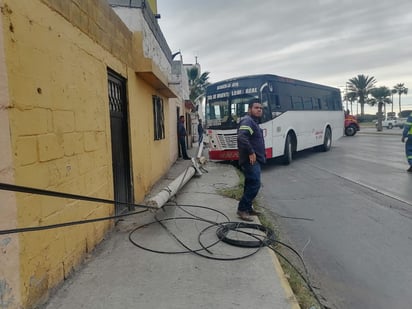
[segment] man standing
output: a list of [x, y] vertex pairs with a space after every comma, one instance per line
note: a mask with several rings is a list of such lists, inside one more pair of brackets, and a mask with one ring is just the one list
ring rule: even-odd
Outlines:
[[203, 136], [204, 130], [202, 124], [202, 119], [199, 118], [198, 121], [198, 128], [197, 126], [198, 132], [198, 138], [199, 146], [200, 146], [203, 140]]
[[190, 158], [187, 153], [186, 144], [186, 134], [187, 136], [186, 130], [184, 125], [185, 119], [183, 115], [182, 114], [179, 118], [178, 127], [178, 135], [179, 143], [181, 151], [182, 156], [184, 160], [190, 160]]
[[406, 171], [412, 173], [412, 112], [408, 117], [406, 123], [405, 123], [403, 132], [401, 141], [404, 142], [406, 138], [405, 151], [408, 162], [410, 166], [408, 170]]
[[245, 179], [243, 195], [238, 205], [237, 214], [243, 221], [254, 221], [250, 216], [261, 214], [253, 208], [252, 202], [257, 195], [261, 185], [261, 168], [260, 164], [266, 163], [263, 133], [258, 123], [259, 119], [262, 115], [262, 106], [259, 99], [255, 98], [250, 101], [248, 108], [248, 115], [243, 118], [240, 122], [237, 134], [237, 138], [239, 155], [239, 164], [244, 174]]

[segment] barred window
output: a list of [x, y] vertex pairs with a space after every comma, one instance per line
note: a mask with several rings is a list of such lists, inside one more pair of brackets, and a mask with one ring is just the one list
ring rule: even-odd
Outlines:
[[165, 139], [165, 135], [164, 116], [164, 107], [163, 101], [160, 97], [156, 96], [153, 96], [153, 105], [154, 125], [154, 139], [157, 140]]

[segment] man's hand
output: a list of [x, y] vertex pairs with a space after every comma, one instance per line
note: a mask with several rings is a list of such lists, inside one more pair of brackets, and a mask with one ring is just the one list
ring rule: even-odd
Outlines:
[[403, 142], [405, 142], [405, 137], [402, 137], [401, 140]]
[[254, 153], [249, 155], [249, 160], [251, 165], [254, 165], [256, 161], [256, 154]]

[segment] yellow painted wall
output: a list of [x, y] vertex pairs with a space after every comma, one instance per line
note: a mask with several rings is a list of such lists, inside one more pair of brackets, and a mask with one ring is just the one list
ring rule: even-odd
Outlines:
[[[136, 75], [136, 82], [129, 81], [130, 110], [131, 144], [131, 152], [133, 153], [132, 164], [134, 173], [133, 177], [133, 181], [135, 185], [135, 196], [136, 200], [141, 201], [151, 188], [156, 180], [158, 180], [170, 166], [172, 161], [169, 158], [170, 148], [169, 141], [169, 124], [165, 121], [165, 130], [167, 139], [154, 141], [153, 108], [152, 103], [148, 104], [144, 104], [144, 102], [152, 102], [153, 91], [146, 82], [141, 79]], [[169, 119], [168, 103], [167, 99], [163, 98], [164, 106], [165, 119]]]
[[[12, 157], [15, 174], [15, 184], [44, 189], [109, 199], [113, 199], [110, 123], [107, 89], [107, 66], [127, 78], [129, 109], [130, 143], [132, 174], [136, 202], [141, 202], [152, 186], [167, 170], [173, 162], [169, 157], [170, 142], [168, 133], [165, 140], [154, 141], [152, 95], [159, 95], [150, 84], [139, 78], [134, 69], [138, 60], [132, 57], [136, 52], [132, 43], [132, 36], [104, 1], [73, 1], [32, 0], [28, 1], [0, 0], [4, 41], [4, 50], [7, 66], [10, 107], [8, 111]], [[30, 307], [46, 297], [49, 290], [69, 275], [81, 261], [86, 253], [90, 252], [112, 225], [112, 221], [101, 222], [37, 232], [19, 234], [20, 259], [14, 259], [20, 272], [20, 286], [13, 291], [15, 302], [8, 308]], [[112, 215], [115, 209], [110, 205], [18, 193], [15, 202], [18, 227], [46, 225]], [[169, 117], [168, 100], [164, 98], [165, 109], [165, 120]], [[166, 132], [170, 129], [166, 120]]]
[[[7, 308], [12, 305], [20, 302], [20, 287], [19, 264], [19, 242], [18, 235], [0, 235], [0, 307]], [[5, 183], [14, 183], [13, 160], [12, 162], [10, 131], [8, 110], [9, 104], [9, 95], [7, 71], [7, 67], [4, 50], [0, 48], [0, 182]], [[0, 230], [16, 228], [17, 222], [17, 211], [15, 207], [16, 201], [15, 193], [0, 190]], [[0, 46], [3, 46], [3, 18], [0, 13]]]
[[157, 0], [148, 0], [149, 5], [152, 10], [153, 13], [155, 14], [159, 13], [157, 11]]

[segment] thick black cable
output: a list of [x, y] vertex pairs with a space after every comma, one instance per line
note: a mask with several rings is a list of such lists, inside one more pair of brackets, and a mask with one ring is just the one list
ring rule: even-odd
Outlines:
[[[210, 223], [210, 225], [200, 232], [198, 239], [200, 240], [201, 235], [207, 230], [213, 227], [218, 226], [223, 223], [218, 223], [202, 218], [198, 216], [193, 217], [193, 214], [189, 214], [191, 213], [186, 211], [184, 211], [192, 216], [190, 217], [174, 217], [162, 219], [158, 219], [155, 221], [150, 222], [137, 227], [129, 233], [129, 239], [131, 243], [140, 248], [147, 251], [156, 253], [165, 254], [175, 254], [192, 253], [205, 258], [215, 260], [226, 261], [230, 261], [242, 259], [249, 257], [257, 253], [263, 246], [258, 248], [252, 252], [242, 256], [232, 257], [228, 258], [224, 258], [213, 256], [206, 255], [199, 252], [206, 251], [210, 253], [209, 248], [213, 247], [221, 241], [220, 239], [207, 246], [200, 242], [202, 248], [196, 249], [191, 248], [185, 244], [173, 233], [163, 224], [164, 221], [177, 220], [195, 220]], [[138, 230], [145, 227], [157, 223], [163, 228], [182, 246], [187, 250], [180, 251], [167, 251], [152, 249], [144, 246], [140, 244], [132, 238], [134, 233]], [[229, 219], [224, 213], [212, 208], [204, 206], [194, 205], [180, 205], [178, 206], [195, 207], [202, 208], [216, 212], [217, 212], [224, 216], [229, 223]]]
[[[212, 225], [220, 224], [214, 221], [208, 220], [204, 218], [198, 216], [187, 210], [182, 207], [184, 206], [197, 208], [201, 208], [213, 211], [218, 213], [224, 217], [225, 219], [226, 217], [226, 222], [229, 222], [229, 219], [226, 214], [218, 210], [210, 208], [210, 207], [195, 205], [176, 205], [180, 210], [186, 213], [191, 216], [193, 216], [191, 218], [208, 223]], [[196, 250], [194, 251], [190, 248], [184, 245], [179, 238], [166, 227], [156, 215], [155, 214], [155, 218], [158, 223], [178, 242], [189, 251], [186, 252], [192, 252], [194, 253], [198, 251]], [[199, 242], [203, 249], [210, 254], [214, 254], [208, 249], [208, 247], [203, 246], [203, 244]], [[220, 241], [218, 241], [209, 246], [210, 247], [211, 247], [219, 242]], [[163, 206], [168, 208], [168, 205]]]
[[[163, 224], [164, 219], [160, 220], [156, 218], [158, 223], [180, 244], [188, 250], [184, 253], [193, 253], [200, 256], [208, 259], [224, 261], [230, 261], [243, 259], [255, 254], [260, 250], [263, 246], [258, 247], [258, 249], [249, 254], [244, 255], [230, 258], [224, 258], [213, 256], [205, 255], [199, 252], [203, 250], [207, 251], [210, 254], [214, 254], [208, 249], [222, 241], [219, 239], [213, 243], [205, 247], [200, 240], [200, 236], [198, 239], [202, 247], [201, 249], [194, 250], [186, 245], [173, 233]], [[219, 226], [223, 223], [218, 223], [196, 216], [188, 218], [194, 220], [199, 220], [205, 222], [212, 224], [199, 233], [199, 237], [204, 231], [214, 226]], [[211, 210], [223, 214], [229, 221], [229, 219], [226, 215], [219, 211], [205, 206], [187, 205], [185, 206], [198, 207]], [[182, 218], [186, 219], [186, 217], [174, 217], [169, 219], [182, 219]], [[179, 205], [182, 206], [184, 205]]]
[[33, 232], [38, 231], [58, 228], [76, 225], [80, 225], [95, 222], [114, 219], [139, 214], [147, 211], [148, 210], [144, 210], [140, 211], [132, 212], [130, 213], [117, 215], [92, 219], [85, 220], [73, 221], [62, 223], [50, 225], [31, 227], [18, 228], [5, 230], [0, 230], [0, 235], [20, 233], [27, 232]]
[[[142, 249], [153, 252], [167, 254], [193, 253], [202, 257], [215, 260], [229, 261], [243, 259], [255, 254], [263, 247], [267, 246], [282, 257], [294, 268], [307, 285], [322, 308], [326, 308], [319, 299], [310, 282], [309, 274], [303, 259], [297, 251], [288, 245], [276, 240], [272, 230], [261, 225], [241, 222], [230, 222], [228, 217], [221, 212], [211, 208], [203, 206], [191, 205], [178, 205], [181, 206], [200, 207], [218, 212], [229, 220], [223, 223], [218, 223], [196, 216], [184, 210], [193, 217], [179, 217], [160, 219], [155, 215], [156, 221], [151, 222], [140, 226], [136, 228], [129, 233], [129, 240], [136, 246]], [[110, 204], [118, 204], [130, 206], [146, 208], [143, 211], [86, 220], [75, 221], [43, 226], [19, 228], [4, 230], [0, 230], [0, 235], [38, 231], [52, 229], [101, 221], [114, 219], [139, 214], [150, 209], [160, 209], [153, 206], [143, 205], [126, 202], [65, 193], [3, 183], [0, 183], [0, 190], [4, 190], [18, 192], [50, 196]], [[141, 228], [146, 227], [157, 222], [179, 243], [187, 250], [183, 251], [168, 252], [150, 249], [140, 245], [131, 238], [134, 232]], [[186, 219], [203, 221], [211, 224], [199, 233], [198, 240], [202, 248], [193, 250], [185, 244], [163, 224], [163, 221], [175, 220], [178, 219]], [[214, 254], [208, 249], [221, 241], [236, 246], [251, 248], [257, 248], [257, 250], [249, 254], [240, 257], [224, 258], [209, 256], [200, 253], [203, 249], [210, 254]], [[273, 247], [276, 242], [288, 248], [298, 256], [305, 270], [306, 278], [295, 266]], [[219, 240], [207, 246], [204, 245], [201, 240], [201, 235], [213, 226], [218, 226], [216, 233]], [[246, 234], [258, 240], [256, 241], [232, 239], [226, 236], [230, 230]], [[266, 233], [266, 237], [262, 240], [263, 235], [251, 233], [244, 231], [238, 229], [240, 228], [255, 229]], [[181, 188], [183, 180], [178, 186]], [[184, 171], [187, 173], [188, 169]]]
[[[167, 218], [159, 220], [152, 221], [148, 223], [139, 226], [133, 229], [129, 234], [129, 241], [134, 245], [146, 251], [162, 254], [175, 254], [196, 253], [194, 252], [203, 250], [203, 248], [195, 249], [191, 249], [184, 246], [184, 244], [179, 241], [179, 243], [187, 249], [188, 250], [178, 251], [167, 251], [152, 249], [144, 246], [140, 244], [132, 238], [134, 233], [139, 230], [147, 227], [154, 224], [159, 224], [159, 221], [164, 222], [162, 221], [179, 220], [197, 220], [201, 221], [203, 220], [191, 217], [175, 217], [171, 218]], [[171, 232], [167, 229], [165, 230], [169, 233]], [[174, 238], [177, 240], [176, 236]]]
[[[86, 220], [72, 221], [56, 224], [41, 226], [31, 227], [27, 227], [3, 230], [0, 230], [0, 235], [20, 233], [27, 232], [31, 232], [51, 229], [84, 224], [101, 221], [115, 219], [138, 214], [148, 210], [149, 209], [160, 209], [157, 207], [151, 206], [119, 201], [86, 196], [61, 192], [42, 189], [24, 186], [16, 185], [5, 183], [0, 183], [0, 190], [32, 194], [48, 196], [62, 198], [66, 198], [94, 202], [109, 204], [118, 204], [133, 207], [145, 208], [145, 210], [141, 211], [118, 215], [98, 218]], [[185, 176], [188, 171], [188, 167], [185, 171]], [[182, 181], [179, 185], [179, 189], [182, 185]]]
[[67, 198], [71, 199], [88, 201], [109, 204], [118, 204], [125, 205], [131, 207], [136, 207], [148, 209], [158, 209], [157, 207], [145, 205], [131, 203], [114, 200], [99, 198], [80, 195], [66, 193], [35, 188], [23, 186], [15, 185], [4, 183], [0, 183], [0, 190], [4, 190], [16, 192], [28, 193], [33, 194], [50, 196], [62, 198]]
[[[314, 296], [316, 300], [322, 308], [326, 308], [323, 304], [314, 290], [312, 285], [310, 281], [309, 273], [303, 259], [299, 253], [294, 249], [290, 246], [282, 242], [275, 239], [275, 235], [273, 231], [269, 228], [263, 226], [259, 224], [239, 222], [230, 222], [225, 224], [221, 224], [219, 228], [216, 233], [219, 239], [226, 243], [236, 246], [243, 247], [255, 247], [264, 245], [268, 247], [285, 259], [295, 270], [303, 280], [306, 284], [311, 292]], [[285, 257], [274, 248], [274, 244], [279, 244], [287, 248], [293, 252], [299, 259], [304, 268], [305, 276]], [[234, 239], [227, 236], [229, 231], [234, 231], [246, 234], [250, 236], [255, 235], [258, 240], [254, 241]], [[262, 237], [262, 235], [249, 233], [245, 231], [239, 230], [243, 228], [244, 229], [255, 229], [264, 232], [267, 236], [262, 240], [257, 237]]]
[[[329, 309], [329, 307], [324, 305], [317, 294], [314, 290], [309, 278], [309, 276], [307, 273], [307, 278], [305, 277], [297, 267], [293, 265], [291, 261], [278, 250], [276, 250], [273, 246], [269, 246], [270, 249], [274, 251], [274, 252], [285, 260], [296, 272], [305, 283], [322, 309]], [[284, 245], [283, 243], [279, 242], [280, 244]]]
[[[254, 247], [253, 248], [256, 248], [256, 250], [251, 252], [250, 254], [246, 254], [246, 255], [234, 258], [214, 258], [218, 260], [229, 261], [243, 259], [251, 256], [257, 253], [260, 249], [264, 247], [263, 242], [260, 243], [263, 245]], [[213, 227], [215, 227], [212, 225], [211, 225], [207, 227], [199, 233], [198, 240], [202, 247], [205, 248], [205, 246], [201, 240], [201, 236], [209, 229]], [[243, 231], [237, 231], [239, 232], [248, 234], [251, 237], [256, 238], [259, 242], [260, 240], [261, 239], [257, 237], [257, 236], [250, 233], [247, 233]], [[215, 226], [219, 226], [226, 223], [222, 223], [220, 224], [215, 224]], [[226, 222], [229, 223], [242, 223], [240, 222]], [[220, 241], [222, 241], [223, 240], [218, 237], [220, 243]], [[252, 248], [252, 247], [248, 247], [251, 248]], [[210, 258], [212, 257], [207, 257]]]
[[[257, 247], [270, 245], [276, 241], [275, 237], [275, 233], [269, 228], [262, 225], [253, 223], [237, 222], [227, 222], [229, 223], [221, 224], [216, 233], [219, 239], [226, 243], [236, 246], [241, 247], [255, 248]], [[251, 236], [252, 234], [238, 229], [253, 229], [261, 231], [265, 233], [266, 237], [262, 240], [258, 237], [257, 241], [244, 240], [234, 239], [227, 236], [229, 231], [234, 231], [243, 233]], [[263, 237], [263, 235], [253, 234], [254, 235]]]
[[[187, 210], [183, 208], [183, 206], [201, 208], [211, 210], [218, 213], [223, 216], [226, 220], [225, 222], [229, 222], [230, 220], [228, 216], [224, 213], [220, 211], [206, 206], [190, 205], [180, 205], [176, 204], [176, 208], [177, 207], [182, 210], [182, 211], [195, 218], [199, 218], [206, 222], [213, 224], [216, 224], [216, 222], [198, 216]], [[165, 205], [164, 207], [170, 207], [169, 205]]]
[[[204, 206], [184, 205], [176, 205], [180, 210], [195, 218], [198, 218], [205, 222], [209, 223], [212, 225], [210, 227], [214, 225], [218, 225], [222, 223], [217, 223], [214, 221], [209, 220], [202, 218], [183, 208], [182, 206], [196, 207], [205, 208], [203, 209], [214, 210], [212, 211], [217, 212], [220, 214], [225, 218], [226, 218], [226, 222], [230, 222], [229, 216], [228, 218], [227, 215], [220, 211], [215, 209], [210, 209], [212, 208]], [[198, 236], [198, 241], [202, 248], [207, 252], [212, 255], [213, 255], [213, 251], [212, 253], [208, 248], [211, 246], [204, 246], [200, 238], [202, 234], [202, 231]], [[215, 243], [216, 244], [221, 241], [219, 239], [217, 242], [212, 244], [212, 247]], [[167, 228], [162, 225], [165, 229], [169, 232]]]
[[[129, 241], [136, 246], [144, 250], [156, 253], [165, 254], [178, 254], [189, 253], [195, 251], [189, 248], [188, 250], [182, 251], [164, 251], [152, 249], [143, 246], [138, 243], [132, 239], [132, 235], [138, 230], [142, 228], [145, 228], [160, 221], [168, 221], [176, 219], [181, 220], [185, 219], [188, 220], [196, 220], [205, 222], [215, 224], [215, 222], [198, 217], [193, 218], [195, 216], [186, 210], [183, 210], [187, 213], [192, 217], [174, 217], [162, 219], [158, 219], [155, 215], [155, 220], [137, 227], [129, 233]], [[226, 214], [218, 210], [209, 207], [197, 205], [178, 205], [183, 207], [183, 206], [195, 208], [200, 208], [210, 210], [218, 213], [224, 217], [228, 222], [229, 220]], [[163, 207], [164, 208], [173, 206], [165, 204]], [[169, 233], [172, 233], [166, 228], [165, 230]], [[202, 250], [202, 248], [197, 250]]]

